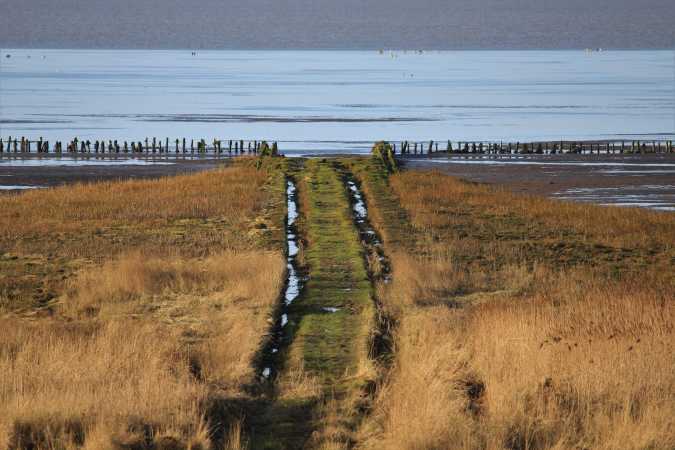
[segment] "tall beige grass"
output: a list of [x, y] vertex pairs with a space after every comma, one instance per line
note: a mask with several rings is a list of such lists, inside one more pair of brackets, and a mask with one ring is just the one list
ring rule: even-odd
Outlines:
[[[242, 406], [248, 401], [245, 386], [255, 379], [253, 360], [270, 327], [269, 321], [282, 286], [285, 263], [280, 252], [263, 250], [246, 229], [270, 201], [265, 172], [240, 166], [196, 175], [137, 182], [105, 183], [68, 187], [0, 199], [0, 221], [16, 220], [1, 232], [0, 243], [18, 257], [8, 261], [12, 279], [31, 278], [32, 260], [49, 259], [48, 276], [65, 276], [47, 311], [9, 310], [0, 319], [0, 448], [25, 449], [190, 449], [245, 448], [241, 432]], [[58, 254], [59, 264], [51, 263], [51, 252]]]
[[[577, 449], [675, 449], [675, 329], [674, 269], [668, 265], [673, 247], [674, 215], [578, 205], [560, 205], [549, 200], [518, 196], [483, 186], [464, 183], [440, 174], [408, 172], [393, 176], [390, 182], [414, 227], [415, 237], [395, 236], [404, 228], [386, 221], [378, 223], [397, 242], [413, 241], [414, 245], [395, 245], [390, 254], [394, 269], [393, 282], [379, 293], [384, 305], [397, 320], [395, 362], [378, 394], [375, 411], [362, 427], [360, 447], [388, 449]], [[653, 265], [616, 265], [617, 259], [604, 257], [612, 252], [653, 261]], [[574, 264], [559, 265], [558, 249], [567, 247], [576, 240]], [[614, 218], [619, 227], [605, 226]], [[379, 204], [369, 199], [371, 209]]]
[[[143, 259], [137, 254], [112, 262], [97, 270], [83, 273], [70, 284], [68, 292], [61, 301], [61, 316], [75, 320], [65, 322], [61, 319], [30, 321], [14, 318], [3, 319], [0, 347], [0, 408], [4, 411], [0, 421], [0, 441], [23, 448], [33, 441], [45, 448], [66, 442], [86, 446], [92, 438], [99, 446], [103, 437], [109, 440], [105, 448], [113, 448], [124, 441], [149, 439], [156, 444], [165, 436], [172, 436], [185, 443], [203, 434], [201, 423], [208, 420], [206, 408], [209, 395], [239, 396], [242, 385], [252, 379], [252, 359], [269, 325], [268, 320], [283, 282], [283, 259], [277, 254], [254, 252], [231, 252], [210, 257], [203, 261]], [[69, 427], [81, 430], [71, 437]], [[201, 439], [203, 447], [209, 439]]]
[[[367, 447], [401, 449], [458, 448], [517, 449], [579, 448], [620, 449], [670, 449], [675, 443], [674, 423], [675, 405], [674, 343], [675, 303], [672, 293], [652, 287], [637, 287], [629, 283], [612, 284], [586, 278], [578, 274], [556, 274], [548, 278], [548, 289], [525, 295], [504, 294], [498, 297], [485, 297], [474, 306], [448, 307], [445, 300], [404, 308], [397, 331], [396, 364], [379, 396], [378, 420], [381, 432], [366, 440]], [[412, 290], [395, 284], [412, 276], [401, 273], [409, 269], [394, 272], [395, 280], [385, 298], [413, 305]], [[423, 283], [426, 275], [417, 271], [414, 275]]]

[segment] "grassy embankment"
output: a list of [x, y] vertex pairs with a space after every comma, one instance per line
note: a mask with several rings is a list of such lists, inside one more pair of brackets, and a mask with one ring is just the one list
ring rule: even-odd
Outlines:
[[293, 173], [298, 185], [301, 216], [297, 223], [303, 240], [298, 260], [309, 276], [301, 295], [290, 307], [287, 327], [290, 343], [283, 356], [282, 369], [275, 386], [275, 400], [264, 414], [252, 420], [252, 448], [343, 448], [351, 441], [363, 388], [372, 374], [368, 353], [368, 341], [374, 318], [371, 286], [365, 264], [363, 250], [354, 224], [346, 188], [332, 162], [324, 160], [308, 160]]
[[212, 448], [239, 445], [238, 420], [249, 399], [245, 388], [254, 378], [252, 361], [263, 340], [283, 282], [283, 250], [284, 181], [281, 169], [256, 170], [250, 162], [204, 173], [146, 181], [111, 182], [72, 186], [0, 197], [0, 434], [0, 448], [68, 449], [73, 448]]
[[[398, 449], [457, 448], [516, 449], [673, 448], [673, 316], [675, 219], [669, 214], [559, 203], [456, 180], [438, 173], [404, 172], [389, 176], [371, 159], [274, 161], [275, 169], [258, 171], [246, 164], [210, 173], [140, 182], [104, 183], [28, 193], [0, 199], [0, 302], [2, 309], [0, 344], [0, 408], [8, 412], [0, 418], [0, 447], [77, 448], [241, 448], [239, 418], [243, 413], [252, 448], [377, 448]], [[284, 171], [298, 181], [302, 217], [297, 222], [302, 244], [298, 259], [309, 279], [288, 313], [289, 346], [282, 349], [269, 402], [246, 389], [254, 379], [252, 363], [261, 344], [282, 285], [283, 259]], [[371, 278], [374, 267], [355, 229], [342, 168], [355, 174], [368, 201], [370, 219], [377, 227], [394, 267], [392, 284], [376, 283], [377, 297], [389, 323], [395, 323], [394, 363], [378, 365], [368, 354], [378, 327]], [[375, 380], [381, 380], [373, 410], [365, 392]]]
[[638, 210], [566, 203], [512, 194], [498, 188], [468, 183], [434, 172], [409, 171], [387, 176], [374, 161], [349, 161], [348, 165], [361, 181], [369, 202], [371, 218], [382, 234], [393, 264], [393, 282], [378, 293], [390, 315], [396, 319], [394, 365], [378, 391], [375, 411], [360, 431], [361, 448], [412, 449], [460, 448], [469, 449], [672, 449], [675, 445], [675, 373], [674, 321], [675, 317], [675, 215]]

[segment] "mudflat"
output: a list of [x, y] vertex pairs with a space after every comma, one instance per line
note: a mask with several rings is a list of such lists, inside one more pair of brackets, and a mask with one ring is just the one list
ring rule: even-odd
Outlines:
[[620, 206], [640, 206], [660, 210], [675, 210], [675, 153], [652, 155], [502, 155], [498, 157], [485, 155], [470, 155], [423, 157], [408, 157], [403, 160], [406, 169], [432, 169], [470, 181], [500, 185], [511, 191], [568, 200]]
[[190, 158], [163, 157], [159, 158], [99, 157], [74, 157], [70, 156], [54, 157], [45, 157], [37, 155], [23, 155], [18, 157], [12, 156], [0, 156], [0, 192], [8, 192], [33, 188], [51, 187], [71, 183], [131, 179], [144, 179], [192, 173], [214, 168], [226, 163], [227, 158], [198, 157]]

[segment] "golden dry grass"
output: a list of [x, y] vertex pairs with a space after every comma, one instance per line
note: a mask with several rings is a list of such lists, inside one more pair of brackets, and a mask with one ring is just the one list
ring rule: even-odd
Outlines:
[[458, 219], [451, 213], [459, 207], [466, 212], [475, 212], [492, 219], [518, 219], [525, 231], [537, 232], [539, 236], [555, 236], [570, 230], [595, 243], [617, 247], [658, 247], [672, 250], [675, 245], [675, 232], [672, 215], [640, 208], [610, 208], [572, 202], [553, 201], [544, 197], [516, 194], [497, 187], [465, 182], [436, 172], [410, 171], [391, 176], [391, 184], [416, 226], [422, 230], [432, 231], [446, 228]]
[[[675, 273], [672, 265], [675, 215], [553, 202], [545, 199], [518, 196], [493, 188], [465, 183], [437, 173], [406, 172], [392, 176], [389, 181], [414, 228], [414, 236], [396, 236], [410, 228], [385, 220], [376, 223], [385, 229], [396, 251], [390, 253], [394, 269], [392, 284], [381, 289], [379, 296], [391, 315], [397, 319], [395, 362], [378, 394], [375, 411], [361, 429], [361, 447], [389, 449], [672, 449], [675, 445], [675, 335]], [[368, 198], [371, 209], [387, 203]], [[379, 217], [394, 217], [394, 211], [379, 211]]]
[[[206, 173], [149, 181], [82, 185], [0, 199], [2, 220], [16, 219], [13, 229], [4, 231], [0, 243], [17, 258], [4, 261], [16, 274], [30, 275], [22, 265], [28, 254], [35, 258], [46, 257], [46, 251], [55, 251], [62, 262], [72, 267], [54, 287], [54, 299], [36, 309], [27, 306], [8, 308], [0, 321], [0, 448], [33, 449], [242, 448], [240, 416], [247, 397], [244, 386], [254, 380], [253, 360], [264, 339], [283, 281], [284, 261], [279, 251], [263, 250], [248, 228], [270, 202], [280, 204], [277, 191], [263, 188], [270, 174], [241, 166]], [[111, 241], [91, 242], [92, 227], [102, 231]], [[46, 248], [42, 252], [30, 237], [37, 235]], [[23, 294], [29, 298], [33, 290], [24, 289]], [[60, 202], [58, 207], [49, 207], [50, 201]]]
[[273, 197], [263, 188], [269, 173], [244, 165], [192, 175], [185, 175], [154, 180], [93, 183], [0, 197], [0, 308], [31, 307], [42, 304], [57, 296], [64, 287], [64, 281], [89, 264], [102, 264], [114, 257], [135, 250], [147, 250], [156, 255], [182, 255], [188, 257], [203, 257], [223, 249], [247, 249], [256, 245], [257, 235], [250, 231], [249, 223]]

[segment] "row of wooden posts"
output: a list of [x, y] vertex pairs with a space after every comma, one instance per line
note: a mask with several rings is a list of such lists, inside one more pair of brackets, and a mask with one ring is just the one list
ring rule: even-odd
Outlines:
[[670, 153], [674, 153], [673, 141], [642, 141], [638, 140], [630, 141], [580, 142], [561, 141], [557, 142], [520, 143], [488, 142], [468, 142], [460, 141], [456, 143], [449, 141], [445, 144], [433, 141], [426, 142], [416, 142], [402, 141], [397, 151], [396, 144], [392, 144], [394, 152], [403, 155], [431, 155], [435, 153], [460, 154], [575, 154], [583, 154], [588, 155], [601, 154]]
[[[0, 153], [104, 153], [161, 154], [212, 153], [218, 155], [226, 153], [229, 155], [258, 154], [265, 141], [223, 140], [214, 139], [209, 147], [204, 139], [196, 141], [191, 139], [188, 147], [186, 139], [174, 139], [172, 149], [168, 137], [163, 141], [156, 138], [135, 142], [108, 140], [95, 141], [74, 139], [66, 143], [65, 150], [62, 142], [57, 140], [51, 148], [49, 141], [41, 139], [32, 142], [24, 137], [20, 139], [10, 137], [5, 141], [0, 137]], [[435, 153], [461, 154], [599, 154], [674, 153], [673, 141], [639, 141], [574, 142], [570, 141], [527, 143], [481, 142], [468, 142], [464, 141], [441, 143], [432, 140], [428, 142], [420, 142], [400, 141], [398, 150], [396, 143], [391, 144], [395, 153], [402, 155], [431, 155]], [[271, 147], [272, 154], [277, 154], [278, 147], [275, 141]]]
[[[266, 143], [266, 141], [222, 140], [214, 139], [209, 147], [204, 139], [196, 141], [192, 139], [188, 148], [186, 139], [172, 141], [175, 145], [171, 150], [168, 137], [163, 141], [156, 138], [147, 138], [143, 141], [133, 142], [124, 141], [120, 143], [116, 140], [100, 141], [80, 140], [76, 138], [66, 144], [64, 152], [63, 142], [57, 140], [51, 148], [49, 142], [41, 138], [36, 141], [31, 141], [22, 136], [20, 140], [11, 136], [5, 141], [0, 137], [0, 153], [93, 153], [110, 154], [117, 153], [152, 154], [187, 153], [205, 153], [210, 152], [217, 155], [226, 153], [229, 155], [258, 154]], [[272, 154], [277, 154], [278, 150], [277, 142], [273, 142], [271, 146]]]

